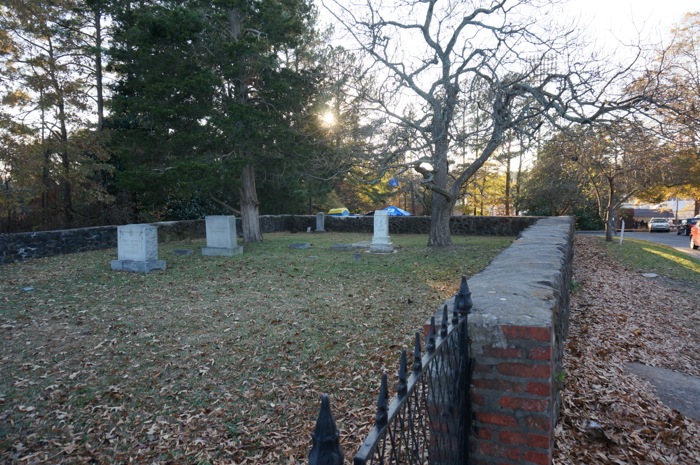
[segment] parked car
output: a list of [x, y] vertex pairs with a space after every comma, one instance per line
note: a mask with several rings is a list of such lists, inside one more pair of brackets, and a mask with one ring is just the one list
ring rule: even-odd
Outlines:
[[699, 249], [700, 247], [700, 222], [694, 225], [691, 229], [690, 236], [690, 248], [693, 249]]
[[648, 228], [650, 233], [656, 231], [661, 231], [670, 232], [670, 225], [669, 221], [663, 218], [651, 218], [648, 224]]
[[677, 235], [682, 235], [689, 236], [693, 226], [700, 222], [700, 218], [690, 218], [681, 220], [678, 226]]

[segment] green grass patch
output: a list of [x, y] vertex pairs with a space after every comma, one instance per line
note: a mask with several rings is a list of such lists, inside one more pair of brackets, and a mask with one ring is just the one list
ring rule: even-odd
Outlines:
[[700, 288], [700, 260], [672, 247], [643, 240], [625, 238], [621, 246], [618, 241], [606, 242], [601, 238], [599, 242], [611, 260], [618, 259], [626, 266], [640, 272], [652, 272], [668, 278], [686, 282]]

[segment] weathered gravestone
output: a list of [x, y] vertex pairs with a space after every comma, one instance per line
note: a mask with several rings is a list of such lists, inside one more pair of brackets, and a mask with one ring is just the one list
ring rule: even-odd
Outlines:
[[318, 212], [316, 215], [316, 232], [325, 232], [325, 214], [322, 212]]
[[236, 221], [235, 216], [214, 215], [214, 216], [205, 216], [206, 230], [207, 246], [202, 248], [202, 254], [206, 256], [231, 256], [243, 253], [243, 247], [237, 245]]
[[158, 260], [158, 234], [157, 227], [151, 225], [139, 224], [132, 224], [130, 225], [118, 226], [117, 230], [118, 236], [118, 260], [111, 260], [111, 268], [114, 270], [147, 273], [155, 269], [166, 270], [166, 262], [163, 260]]
[[374, 216], [374, 234], [370, 248], [370, 252], [375, 253], [392, 253], [394, 250], [388, 234], [389, 232], [389, 220], [388, 211], [384, 210], [376, 210]]

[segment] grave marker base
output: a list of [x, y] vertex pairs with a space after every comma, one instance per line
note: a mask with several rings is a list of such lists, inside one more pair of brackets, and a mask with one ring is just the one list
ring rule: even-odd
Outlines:
[[243, 246], [236, 246], [228, 248], [220, 247], [202, 247], [202, 255], [207, 256], [226, 256], [228, 257], [241, 254], [243, 253]]
[[162, 260], [138, 261], [130, 260], [111, 260], [111, 266], [112, 270], [134, 272], [147, 273], [153, 270], [157, 269], [165, 271], [166, 269], [166, 262]]

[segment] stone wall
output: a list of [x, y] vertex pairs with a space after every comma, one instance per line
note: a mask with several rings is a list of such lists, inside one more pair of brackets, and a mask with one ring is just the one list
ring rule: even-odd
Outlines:
[[[529, 226], [535, 223], [539, 217], [500, 217], [478, 216], [453, 216], [450, 220], [450, 228], [453, 235], [515, 236]], [[325, 216], [325, 230], [331, 232], [373, 232], [373, 216], [345, 217], [339, 217]], [[389, 224], [389, 234], [428, 234], [430, 227], [430, 216], [411, 216], [409, 217], [390, 217]]]
[[[117, 226], [104, 226], [100, 227], [82, 228], [77, 229], [9, 234], [0, 234], [0, 265], [10, 263], [23, 261], [28, 259], [111, 248], [117, 248]], [[205, 225], [203, 220], [153, 223], [158, 229], [159, 242], [167, 242], [194, 238], [205, 237]]]
[[5, 264], [49, 256], [117, 247], [117, 226], [108, 227], [100, 227], [26, 233], [4, 234], [0, 235], [0, 264]]
[[572, 275], [574, 219], [570, 217], [542, 219], [522, 232], [521, 236], [483, 270], [468, 281], [474, 306], [469, 316], [470, 355], [475, 360], [471, 396], [475, 435], [471, 439], [470, 464], [496, 464], [550, 465], [552, 458], [554, 429], [560, 403], [560, 383], [562, 376], [562, 359], [569, 318], [569, 289]]
[[[117, 247], [117, 226], [96, 227], [66, 230], [11, 234], [0, 234], [0, 265], [36, 258]], [[515, 236], [521, 231], [536, 221], [537, 217], [492, 217], [456, 216], [451, 219], [451, 232], [456, 235], [484, 235]], [[159, 242], [164, 243], [181, 240], [205, 237], [205, 221], [201, 220], [151, 223], [158, 227]], [[305, 215], [260, 216], [262, 233], [289, 231], [303, 232], [309, 228], [316, 229], [316, 216]], [[352, 232], [373, 234], [373, 216], [347, 217], [325, 216], [325, 231], [330, 232]], [[391, 217], [389, 222], [390, 234], [428, 234], [430, 218], [422, 216]], [[237, 232], [241, 233], [241, 221], [237, 218]]]

